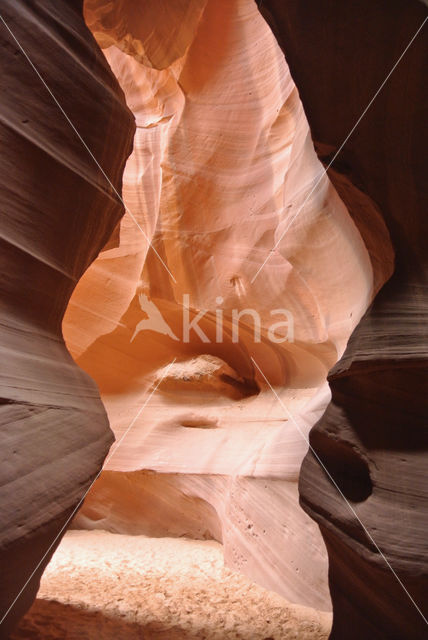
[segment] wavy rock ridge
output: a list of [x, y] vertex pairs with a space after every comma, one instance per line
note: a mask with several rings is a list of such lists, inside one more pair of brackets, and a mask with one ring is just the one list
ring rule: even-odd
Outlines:
[[[342, 354], [348, 338], [376, 292], [392, 271], [392, 252], [386, 227], [377, 213], [377, 239], [367, 246], [316, 158], [300, 99], [283, 55], [254, 2], [222, 0], [177, 4], [147, 2], [137, 11], [133, 2], [105, 3], [93, 0], [85, 4], [85, 16], [123, 89], [138, 124], [133, 150], [124, 173], [124, 197], [128, 210], [109, 245], [82, 278], [70, 302], [64, 324], [67, 343], [78, 363], [97, 381], [119, 444], [74, 525], [126, 533], [212, 537], [223, 542], [226, 563], [291, 601], [323, 609], [330, 608], [324, 547], [317, 531], [298, 505], [297, 484], [300, 465], [307, 447], [304, 437], [329, 402], [326, 373]], [[287, 309], [294, 320], [294, 341], [273, 342], [269, 337], [272, 309]], [[243, 318], [238, 341], [233, 340], [232, 311], [255, 310], [261, 319], [261, 340], [255, 341], [252, 315]], [[250, 358], [254, 359], [292, 413], [289, 420]], [[193, 330], [184, 340], [184, 313], [199, 319], [199, 332]], [[219, 313], [222, 321], [222, 339], [217, 339]], [[177, 42], [169, 42], [178, 24]], [[145, 404], [148, 394], [156, 388], [156, 394]], [[148, 324], [148, 318], [157, 318], [158, 325]]]
[[[74, 524], [120, 532], [212, 538], [223, 542], [226, 564], [292, 601], [326, 610], [329, 606], [326, 554], [317, 527], [298, 505], [297, 481], [311, 426], [311, 445], [340, 488], [340, 495], [311, 452], [304, 459], [300, 481], [300, 504], [319, 524], [329, 554], [329, 583], [334, 612], [332, 638], [422, 638], [426, 627], [416, 606], [423, 603], [423, 508], [426, 504], [422, 475], [425, 352], [422, 340], [426, 317], [421, 312], [424, 281], [422, 87], [417, 75], [423, 64], [423, 39], [418, 37], [328, 171], [330, 180], [322, 173], [423, 19], [426, 11], [418, 0], [340, 5], [324, 0], [309, 8], [297, 1], [264, 0], [260, 8], [271, 30], [251, 0], [146, 1], [85, 2], [85, 18], [109, 64], [82, 20], [82, 2], [3, 2], [1, 13], [118, 191], [133, 132], [131, 109], [137, 126], [123, 181], [126, 216], [115, 195], [8, 32], [2, 31], [7, 92], [0, 115], [1, 136], [9, 153], [2, 156], [3, 237], [7, 279], [2, 280], [6, 364], [2, 390], [5, 443], [1, 494], [1, 559], [8, 561], [0, 593], [5, 612], [98, 472], [112, 439], [94, 380], [98, 385], [118, 445]], [[3, 636], [32, 601], [52, 546], [2, 627]], [[286, 309], [293, 319], [293, 340], [273, 341], [269, 332], [273, 309]], [[372, 542], [378, 544], [408, 590], [407, 595]], [[233, 311], [244, 313], [238, 340], [234, 340]], [[185, 316], [200, 323], [185, 341]], [[287, 408], [287, 420], [258, 366]], [[248, 308], [260, 317], [260, 342], [254, 339], [254, 318]], [[61, 324], [67, 306], [63, 331], [76, 367], [62, 341]], [[361, 527], [342, 498], [347, 499], [367, 529]]]
[[[426, 183], [423, 167], [426, 150], [423, 110], [426, 100], [422, 71], [426, 57], [426, 29], [419, 33], [329, 170], [328, 174], [359, 228], [368, 248], [380, 244], [376, 231], [380, 213], [388, 227], [396, 254], [395, 271], [355, 330], [341, 360], [328, 375], [333, 398], [324, 415], [311, 432], [310, 442], [367, 530], [361, 527], [311, 451], [305, 458], [300, 477], [301, 505], [319, 524], [329, 553], [329, 580], [334, 612], [332, 638], [425, 638], [427, 622], [423, 620], [425, 578], [427, 491], [422, 472], [427, 447], [426, 418], [427, 358], [425, 289], [426, 285]], [[302, 98], [317, 153], [326, 166], [426, 18], [426, 10], [420, 2], [338, 3], [323, 1], [308, 10], [295, 0], [284, 5], [277, 0], [267, 0], [261, 8], [283, 49]], [[385, 557], [397, 575], [386, 564]]]
[[[73, 361], [62, 339], [61, 323], [69, 299], [80, 277], [107, 241], [124, 210], [101, 173], [6, 27], [0, 24], [2, 78], [7, 90], [3, 92], [0, 116], [0, 133], [2, 146], [1, 169], [2, 320], [1, 343], [2, 354], [1, 409], [2, 434], [0, 500], [0, 556], [2, 577], [0, 591], [1, 637], [7, 637], [10, 628], [34, 600], [40, 576], [60, 539], [57, 535], [100, 468], [113, 439], [95, 383]], [[27, 2], [3, 1], [0, 14], [116, 188], [120, 189], [122, 171], [132, 143], [133, 121], [117, 82], [84, 22], [79, 4], [62, 1]]]

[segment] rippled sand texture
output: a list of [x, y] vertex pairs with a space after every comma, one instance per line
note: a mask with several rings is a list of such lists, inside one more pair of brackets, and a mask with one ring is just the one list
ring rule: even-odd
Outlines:
[[112, 534], [102, 531], [72, 531], [67, 534], [44, 574], [37, 600], [10, 640], [69, 640], [78, 638], [84, 640], [189, 640], [327, 640], [332, 615], [307, 608], [289, 604], [279, 596], [253, 584], [243, 576], [224, 568], [221, 545], [215, 542], [165, 538], [159, 539]]

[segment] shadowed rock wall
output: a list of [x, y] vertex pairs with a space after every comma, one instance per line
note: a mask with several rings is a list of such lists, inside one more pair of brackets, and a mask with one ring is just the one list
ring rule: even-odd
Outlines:
[[[311, 451], [304, 460], [300, 478], [301, 505], [318, 522], [329, 552], [329, 579], [334, 611], [332, 638], [425, 638], [426, 624], [409, 596], [423, 608], [423, 580], [426, 576], [426, 532], [427, 494], [423, 474], [423, 458], [428, 445], [424, 422], [427, 386], [426, 349], [426, 222], [426, 176], [422, 162], [426, 153], [426, 92], [423, 70], [426, 65], [426, 28], [417, 37], [329, 170], [330, 178], [358, 226], [368, 248], [378, 245], [377, 230], [381, 215], [389, 229], [396, 254], [395, 271], [353, 333], [344, 356], [328, 375], [333, 399], [322, 417], [311, 432], [310, 443], [403, 583], [404, 590]], [[307, 114], [316, 151], [324, 165], [328, 164], [427, 15], [426, 7], [418, 1], [345, 2], [322, 1], [308, 4], [295, 0], [285, 3], [278, 0], [265, 0], [260, 8], [282, 47]]]
[[[0, 637], [4, 638], [35, 597], [40, 577], [61, 536], [44, 556], [100, 468], [113, 439], [96, 385], [73, 361], [62, 340], [61, 321], [71, 293], [83, 273], [107, 241], [124, 210], [106, 180], [4, 24], [0, 22], [2, 95], [0, 112], [1, 166], [0, 174], [2, 274], [1, 278], [2, 318], [0, 341], [2, 356], [1, 402], [0, 541], [1, 584], [0, 589]], [[82, 3], [62, 0], [27, 1], [6, 0], [0, 4], [1, 15], [118, 191], [124, 164], [130, 152], [134, 128], [132, 114], [127, 110], [121, 90], [82, 18]], [[2, 619], [19, 594], [7, 618]]]

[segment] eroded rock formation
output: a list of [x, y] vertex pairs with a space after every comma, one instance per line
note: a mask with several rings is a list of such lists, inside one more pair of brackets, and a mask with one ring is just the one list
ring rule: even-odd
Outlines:
[[[297, 481], [310, 427], [312, 446], [417, 603], [421, 602], [422, 516], [421, 449], [424, 351], [421, 346], [422, 250], [422, 90], [416, 79], [422, 66], [422, 40], [417, 38], [325, 176], [322, 164], [329, 163], [425, 16], [417, 0], [341, 5], [326, 0], [305, 8], [299, 1], [263, 0], [260, 13], [252, 0], [226, 0], [85, 2], [85, 17], [111, 68], [83, 23], [80, 2], [5, 2], [1, 13], [118, 192], [134, 128], [119, 85], [136, 120], [134, 146], [123, 175], [126, 216], [106, 180], [3, 24], [2, 36], [8, 93], [1, 111], [1, 136], [10, 152], [3, 157], [2, 189], [7, 277], [4, 281], [6, 362], [2, 411], [5, 423], [2, 552], [9, 557], [1, 594], [6, 610], [35, 568], [31, 581], [13, 611], [14, 619], [28, 607], [50, 554], [44, 556], [98, 470], [112, 439], [95, 384], [72, 361], [62, 339], [61, 322], [72, 291], [63, 326], [66, 343], [78, 365], [96, 381], [118, 442], [73, 526], [121, 532], [213, 538], [223, 543], [226, 563], [293, 602], [328, 609], [326, 553], [317, 526], [298, 505]], [[333, 638], [422, 638], [422, 618], [312, 454], [304, 460], [300, 503], [319, 522], [330, 558], [330, 588], [334, 606]], [[325, 375], [340, 357], [329, 378], [334, 398], [319, 421], [331, 397]], [[288, 320], [272, 332], [275, 310]], [[242, 315], [235, 335], [234, 313]]]
[[[95, 383], [73, 361], [62, 340], [61, 322], [70, 296], [81, 275], [108, 240], [124, 209], [71, 126], [68, 117], [116, 188], [120, 189], [123, 167], [132, 145], [133, 119], [124, 102], [123, 95], [102, 54], [83, 20], [80, 3], [58, 0], [40, 2], [7, 0], [1, 4], [0, 13], [7, 26], [0, 24], [1, 49], [2, 101], [0, 113], [1, 161], [2, 333], [1, 429], [0, 548], [1, 574], [0, 599], [0, 636], [6, 638], [11, 627], [31, 603], [37, 591], [40, 576], [61, 538], [58, 534], [100, 468], [113, 438]], [[66, 118], [25, 56], [29, 58], [65, 112]]]
[[[333, 398], [326, 412], [311, 433], [311, 444], [368, 531], [364, 530], [311, 452], [306, 456], [301, 472], [300, 489], [302, 506], [318, 521], [329, 552], [329, 575], [334, 614], [332, 638], [426, 638], [426, 623], [423, 619], [426, 545], [427, 492], [422, 470], [428, 442], [425, 428], [427, 375], [426, 350], [426, 245], [426, 184], [423, 161], [426, 156], [426, 142], [421, 134], [425, 127], [426, 93], [423, 78], [427, 47], [425, 28], [416, 37], [329, 170], [329, 176], [354, 219], [368, 247], [380, 247], [376, 231], [380, 213], [388, 227], [396, 254], [396, 269], [352, 335], [345, 354], [328, 376]], [[324, 165], [328, 164], [426, 18], [426, 7], [417, 1], [339, 3], [324, 1], [305, 7], [298, 1], [265, 0], [261, 8], [281, 44], [302, 98], [317, 152]]]
[[[183, 15], [179, 4], [145, 2], [140, 14], [131, 2], [106, 3], [93, 0], [85, 4], [86, 17], [123, 89], [137, 122], [135, 144], [124, 174], [124, 198], [128, 210], [110, 244], [88, 270], [73, 294], [63, 326], [67, 343], [76, 360], [98, 383], [118, 444], [74, 525], [122, 532], [213, 537], [223, 542], [226, 563], [291, 601], [324, 609], [330, 608], [324, 547], [317, 531], [297, 503], [297, 478], [307, 446], [304, 437], [329, 402], [326, 374], [342, 353], [348, 338], [376, 292], [392, 271], [392, 252], [386, 227], [377, 215], [378, 238], [368, 248], [317, 160], [303, 109], [283, 55], [255, 4], [246, 0], [197, 2]], [[269, 334], [274, 309], [286, 309], [293, 320], [293, 339], [273, 341]], [[253, 315], [242, 316], [238, 339], [234, 341], [232, 315], [252, 308], [260, 318], [260, 341], [255, 340]], [[250, 358], [257, 363], [293, 415], [289, 419]], [[168, 26], [180, 25], [179, 46], [169, 46]], [[200, 318], [197, 330], [185, 331], [185, 316]], [[217, 374], [208, 374], [207, 363], [217, 362]], [[288, 337], [284, 326], [278, 337]], [[152, 15], [161, 12], [162, 22]]]

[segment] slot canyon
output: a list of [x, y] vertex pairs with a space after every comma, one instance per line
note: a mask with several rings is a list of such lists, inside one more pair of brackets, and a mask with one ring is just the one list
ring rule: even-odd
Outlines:
[[0, 639], [177, 640], [421, 640], [427, 638], [427, 378], [426, 123], [427, 2], [423, 0], [73, 0], [1, 0], [0, 9], [2, 92], [0, 105], [1, 297]]

